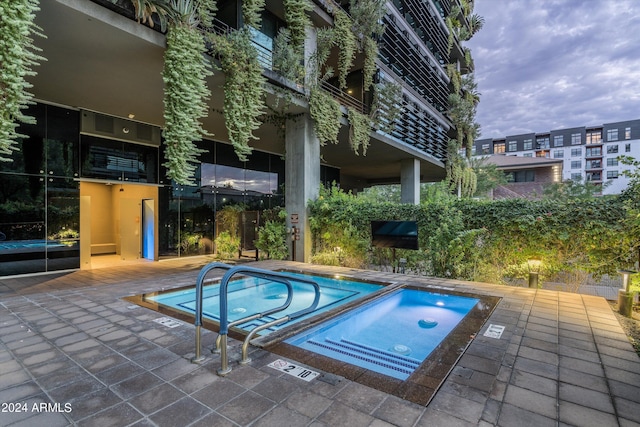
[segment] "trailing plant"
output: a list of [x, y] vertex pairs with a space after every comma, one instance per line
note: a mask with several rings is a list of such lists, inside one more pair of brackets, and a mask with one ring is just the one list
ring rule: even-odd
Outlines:
[[[135, 19], [140, 23], [149, 25], [149, 27], [153, 28], [155, 24], [153, 19], [153, 15], [156, 15], [160, 23], [162, 32], [166, 32], [169, 17], [168, 16], [171, 12], [170, 0], [130, 0], [134, 8]], [[117, 4], [118, 0], [110, 0], [112, 4]]]
[[352, 149], [357, 156], [362, 149], [362, 154], [365, 156], [370, 142], [370, 135], [372, 124], [370, 118], [351, 107], [348, 107], [348, 120], [350, 125], [349, 134], [349, 142]]
[[381, 131], [388, 134], [392, 133], [395, 129], [397, 122], [401, 117], [403, 112], [402, 97], [402, 88], [399, 84], [386, 81], [382, 81], [375, 86], [373, 104], [372, 102], [371, 116], [375, 127]]
[[[288, 28], [281, 28], [274, 40], [273, 59], [273, 70], [278, 72], [283, 78], [296, 83], [300, 83], [304, 76], [304, 67], [302, 61], [302, 51], [296, 48], [294, 43], [292, 42], [291, 33]], [[284, 93], [291, 93], [288, 89]]]
[[357, 41], [356, 36], [352, 30], [352, 19], [341, 9], [336, 9], [334, 17], [334, 42], [339, 47], [338, 60], [338, 84], [340, 89], [346, 89], [347, 85], [346, 80], [353, 63], [357, 49]]
[[33, 103], [33, 95], [27, 91], [33, 86], [26, 81], [26, 77], [38, 74], [32, 69], [40, 62], [46, 59], [37, 53], [41, 50], [34, 45], [34, 37], [45, 37], [42, 33], [42, 29], [34, 23], [35, 13], [39, 10], [39, 4], [37, 0], [15, 0], [0, 2], [0, 161], [9, 161], [13, 151], [17, 150], [16, 140], [23, 136], [16, 132], [19, 123], [35, 124], [35, 119], [22, 111]]
[[162, 1], [157, 4], [168, 5], [165, 12], [169, 18], [167, 37], [167, 47], [164, 60], [163, 79], [165, 85], [164, 96], [164, 112], [165, 126], [163, 130], [167, 172], [167, 176], [180, 184], [192, 184], [198, 154], [202, 153], [194, 143], [209, 135], [203, 127], [200, 120], [208, 115], [208, 101], [211, 94], [206, 84], [206, 78], [212, 74], [211, 68], [204, 56], [206, 49], [205, 42], [198, 28], [199, 25], [209, 26], [216, 7], [211, 0], [170, 0], [166, 2]]
[[163, 130], [167, 172], [167, 176], [180, 184], [191, 184], [196, 167], [197, 155], [203, 151], [196, 147], [195, 141], [200, 141], [203, 135], [209, 135], [202, 126], [200, 119], [208, 115], [207, 101], [211, 95], [204, 78], [212, 74], [203, 56], [205, 49], [204, 40], [197, 29], [188, 25], [173, 23], [167, 34], [167, 48], [165, 52], [163, 79], [165, 85], [164, 106], [165, 126]]
[[243, 21], [245, 26], [251, 27], [257, 30], [260, 29], [261, 21], [261, 15], [265, 5], [265, 0], [242, 0], [242, 7]]
[[363, 42], [364, 59], [362, 73], [363, 71], [363, 88], [366, 92], [370, 89], [373, 84], [373, 79], [376, 72], [377, 68], [375, 61], [378, 56], [379, 52], [377, 42], [370, 37], [365, 37]]
[[308, 14], [313, 8], [313, 4], [308, 0], [283, 0], [285, 22], [287, 23], [287, 27], [290, 34], [291, 45], [294, 51], [299, 52], [303, 52], [304, 44], [306, 37], [306, 30], [311, 24]]
[[323, 145], [329, 142], [334, 144], [338, 144], [338, 134], [340, 129], [342, 114], [339, 103], [326, 92], [318, 87], [312, 87], [310, 93], [309, 102], [310, 114], [314, 122], [314, 128], [321, 145]]
[[248, 144], [250, 139], [258, 139], [253, 133], [261, 124], [260, 120], [264, 107], [264, 90], [265, 80], [262, 74], [262, 68], [257, 59], [257, 52], [251, 41], [251, 33], [249, 28], [244, 28], [225, 35], [209, 35], [212, 49], [219, 59], [221, 64], [220, 68], [225, 73], [224, 96], [224, 106], [223, 113], [230, 140], [238, 157], [242, 161], [246, 161], [252, 149]]

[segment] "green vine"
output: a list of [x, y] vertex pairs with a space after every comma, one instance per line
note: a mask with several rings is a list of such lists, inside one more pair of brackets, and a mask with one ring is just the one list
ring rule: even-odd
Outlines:
[[308, 0], [283, 0], [284, 11], [284, 15], [288, 30], [289, 30], [292, 47], [295, 51], [302, 51], [306, 37], [306, 30], [311, 24], [308, 14], [313, 8], [313, 4]]
[[378, 46], [375, 40], [370, 37], [366, 37], [363, 41], [364, 59], [362, 72], [363, 72], [363, 87], [365, 91], [368, 91], [373, 84], [373, 79], [377, 69], [375, 62], [378, 56], [379, 51]]
[[248, 145], [250, 139], [258, 139], [253, 133], [261, 124], [259, 118], [263, 114], [264, 102], [264, 90], [265, 80], [262, 74], [262, 68], [257, 59], [257, 52], [251, 41], [251, 34], [249, 29], [245, 28], [225, 35], [210, 35], [210, 40], [213, 52], [218, 56], [221, 64], [220, 68], [225, 73], [224, 96], [224, 108], [223, 113], [230, 140], [239, 159], [244, 162], [253, 149]]
[[296, 49], [292, 40], [291, 31], [287, 28], [281, 28], [274, 40], [273, 59], [273, 69], [279, 73], [284, 78], [290, 81], [298, 83], [304, 78], [304, 68], [302, 64], [302, 50]]
[[402, 87], [398, 84], [384, 81], [376, 85], [375, 89], [371, 115], [373, 119], [374, 126], [382, 132], [390, 134], [395, 130], [396, 124], [402, 115], [403, 111], [402, 100]]
[[365, 156], [370, 142], [370, 133], [372, 125], [371, 120], [368, 116], [361, 113], [353, 108], [348, 107], [348, 120], [350, 125], [349, 134], [349, 142], [352, 149], [357, 156], [361, 148], [363, 154]]
[[338, 82], [340, 90], [347, 88], [346, 78], [353, 64], [357, 48], [357, 40], [352, 28], [352, 19], [341, 9], [337, 9], [334, 18], [334, 42], [339, 46], [338, 75]]
[[10, 2], [4, 1], [0, 3], [0, 129], [0, 161], [10, 161], [10, 157], [13, 151], [17, 150], [16, 140], [22, 136], [17, 133], [18, 122], [33, 124], [36, 119], [23, 113], [24, 108], [33, 103], [33, 95], [27, 91], [32, 86], [24, 78], [36, 75], [32, 68], [45, 59], [36, 53], [40, 51], [33, 43], [33, 36], [45, 37], [38, 26], [34, 22], [35, 14], [39, 9], [39, 4], [37, 0], [15, 0]]
[[340, 104], [325, 91], [318, 87], [313, 87], [310, 92], [309, 103], [311, 116], [314, 121], [314, 128], [321, 145], [328, 143], [338, 144], [338, 135], [340, 128], [340, 122], [342, 115]]
[[203, 55], [205, 48], [204, 40], [197, 28], [184, 24], [172, 23], [167, 34], [167, 48], [165, 52], [163, 79], [165, 84], [164, 105], [165, 126], [163, 132], [166, 148], [165, 152], [167, 160], [166, 164], [168, 177], [181, 184], [187, 184], [191, 182], [196, 166], [197, 155], [202, 151], [195, 146], [194, 141], [199, 141], [203, 135], [207, 134], [200, 123], [199, 119], [208, 115], [207, 101], [210, 96], [210, 92], [206, 85], [205, 78], [211, 74]]
[[260, 29], [261, 21], [261, 15], [265, 5], [265, 0], [242, 0], [242, 6], [243, 20], [245, 25], [251, 27], [255, 29]]

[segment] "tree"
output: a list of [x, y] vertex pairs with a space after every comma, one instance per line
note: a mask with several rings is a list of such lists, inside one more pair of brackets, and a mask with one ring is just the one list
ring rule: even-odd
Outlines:
[[474, 158], [470, 159], [470, 165], [476, 174], [477, 180], [476, 190], [473, 196], [480, 197], [484, 197], [492, 190], [501, 185], [505, 185], [507, 182], [504, 172], [498, 169], [497, 165], [493, 164], [487, 162], [487, 157], [482, 158]]
[[568, 180], [566, 181], [551, 184], [545, 187], [543, 194], [543, 198], [554, 200], [560, 200], [575, 199], [586, 200], [591, 199], [601, 194], [602, 190], [607, 187], [611, 183], [603, 183], [601, 186], [588, 181], [583, 182], [576, 180]]

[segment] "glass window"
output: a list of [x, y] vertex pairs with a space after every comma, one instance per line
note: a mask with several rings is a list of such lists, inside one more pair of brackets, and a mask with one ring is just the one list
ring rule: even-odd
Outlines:
[[625, 152], [630, 152], [631, 150], [631, 145], [629, 144], [625, 144]]
[[607, 165], [608, 167], [613, 166], [618, 166], [618, 159], [616, 158], [607, 158]]
[[564, 156], [564, 150], [554, 150], [554, 158], [563, 158]]
[[472, 146], [472, 155], [476, 155], [476, 146], [474, 146], [476, 145]]
[[618, 129], [608, 129], [607, 132], [607, 141], [617, 141], [618, 139]]
[[608, 146], [607, 147], [607, 153], [610, 154], [614, 153], [618, 153], [618, 145], [610, 145]]
[[523, 149], [525, 150], [529, 150], [533, 149], [533, 140], [531, 139], [526, 139], [524, 140]]
[[571, 176], [571, 180], [576, 181], [581, 181], [582, 179], [582, 174], [580, 173], [572, 173]]
[[494, 146], [494, 153], [505, 153], [505, 143], [503, 142], [501, 143], [495, 143]]
[[536, 152], [536, 157], [540, 157], [549, 158], [550, 156], [550, 152], [548, 151], [540, 151]]
[[563, 145], [563, 135], [555, 135], [554, 138], [554, 147], [559, 147]]
[[582, 162], [580, 161], [571, 161], [571, 169], [580, 169], [582, 166]]
[[536, 138], [536, 148], [539, 149], [546, 149], [550, 147], [550, 139], [547, 135], [546, 137], [540, 137]]
[[482, 144], [482, 154], [490, 154], [490, 145], [488, 144]]
[[151, 183], [157, 183], [158, 148], [149, 146], [128, 143], [85, 135], [81, 136], [81, 177]]
[[522, 157], [533, 157], [533, 153], [526, 153], [522, 155], [524, 156]]
[[581, 143], [581, 134], [579, 133], [575, 133], [571, 135], [571, 145], [580, 145]]
[[586, 169], [598, 169], [602, 168], [602, 164], [600, 160], [591, 160], [586, 162]]
[[596, 144], [601, 143], [602, 136], [601, 131], [593, 131], [591, 132], [587, 132], [586, 137], [586, 143], [589, 144]]
[[517, 151], [517, 141], [509, 141], [508, 144], [508, 151], [511, 152]]
[[630, 127], [626, 127], [625, 130], [625, 139], [631, 139], [631, 129]]
[[601, 147], [590, 147], [592, 148], [587, 148], [586, 153], [586, 157], [600, 156], [602, 155], [602, 151]]
[[589, 181], [601, 181], [602, 177], [601, 172], [590, 172], [586, 174], [586, 180]]
[[613, 170], [611, 171], [607, 171], [607, 179], [617, 179], [618, 177], [618, 172], [617, 170]]
[[582, 151], [581, 148], [574, 148], [572, 149], [571, 150], [571, 157], [580, 157], [582, 155]]

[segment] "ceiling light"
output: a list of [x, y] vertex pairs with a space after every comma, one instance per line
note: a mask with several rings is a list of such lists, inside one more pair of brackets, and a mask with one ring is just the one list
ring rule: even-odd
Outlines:
[[135, 114], [131, 113], [129, 113], [128, 116], [129, 119], [131, 119], [135, 118]]

